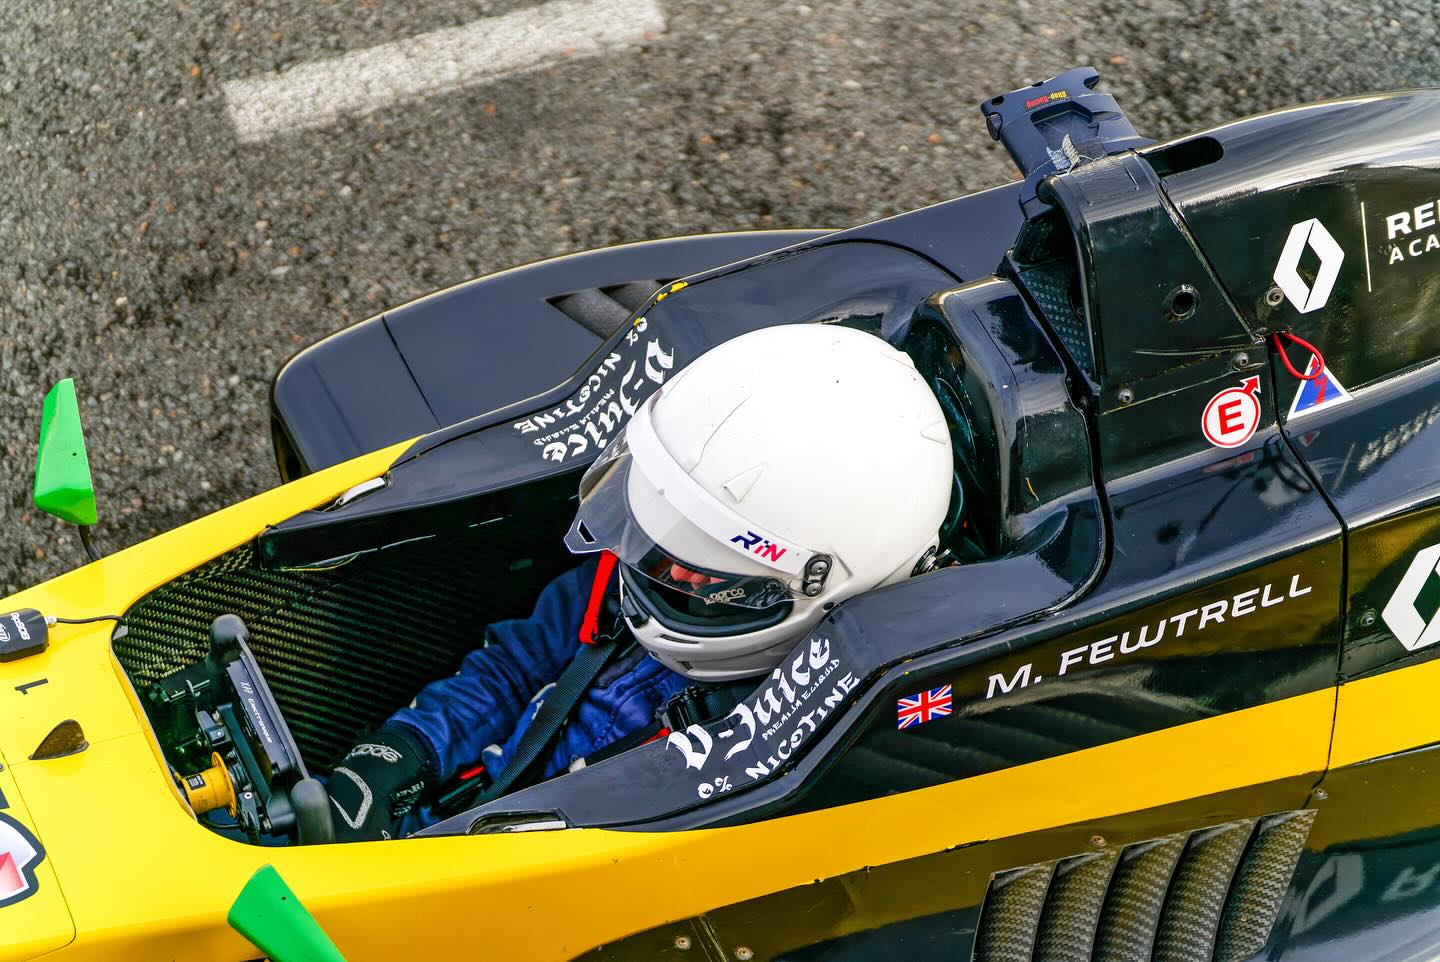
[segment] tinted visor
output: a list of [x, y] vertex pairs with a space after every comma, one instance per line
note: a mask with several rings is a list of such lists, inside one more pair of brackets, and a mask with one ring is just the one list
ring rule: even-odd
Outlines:
[[720, 636], [759, 630], [781, 622], [790, 612], [792, 604], [788, 598], [767, 608], [751, 608], [716, 601], [673, 588], [662, 582], [649, 578], [627, 565], [621, 565], [621, 577], [628, 594], [642, 612], [664, 624], [698, 636]]

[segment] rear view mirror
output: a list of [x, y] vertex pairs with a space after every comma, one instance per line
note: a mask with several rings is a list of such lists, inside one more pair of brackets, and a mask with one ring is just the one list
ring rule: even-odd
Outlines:
[[67, 378], [57, 383], [45, 397], [41, 422], [33, 499], [38, 508], [67, 522], [86, 527], [97, 524], [97, 508], [73, 379]]

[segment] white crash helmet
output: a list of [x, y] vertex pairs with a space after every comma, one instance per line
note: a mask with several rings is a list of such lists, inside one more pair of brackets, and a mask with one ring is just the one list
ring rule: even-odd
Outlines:
[[953, 468], [949, 433], [938, 401], [908, 356], [874, 335], [833, 325], [803, 324], [757, 330], [726, 342], [703, 354], [650, 397], [580, 481], [580, 509], [565, 542], [577, 554], [609, 549], [620, 558], [623, 615], [640, 644], [667, 667], [698, 681], [723, 681], [769, 672], [832, 605], [869, 589], [908, 577], [933, 549], [951, 497]]

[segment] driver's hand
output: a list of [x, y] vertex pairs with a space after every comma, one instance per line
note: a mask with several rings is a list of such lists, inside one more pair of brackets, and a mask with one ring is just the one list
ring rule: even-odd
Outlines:
[[384, 729], [370, 735], [353, 748], [331, 774], [326, 786], [331, 802], [336, 842], [387, 839], [395, 837], [396, 822], [411, 810], [433, 780], [426, 771], [425, 756], [409, 737], [392, 729]]

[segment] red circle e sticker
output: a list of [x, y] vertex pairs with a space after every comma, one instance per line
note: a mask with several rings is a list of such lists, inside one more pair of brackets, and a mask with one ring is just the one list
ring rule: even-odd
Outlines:
[[1259, 376], [1253, 376], [1244, 380], [1239, 387], [1230, 387], [1219, 392], [1209, 401], [1202, 416], [1202, 431], [1207, 441], [1220, 448], [1232, 448], [1242, 445], [1252, 437], [1258, 426], [1261, 412], [1258, 398], [1259, 388]]

